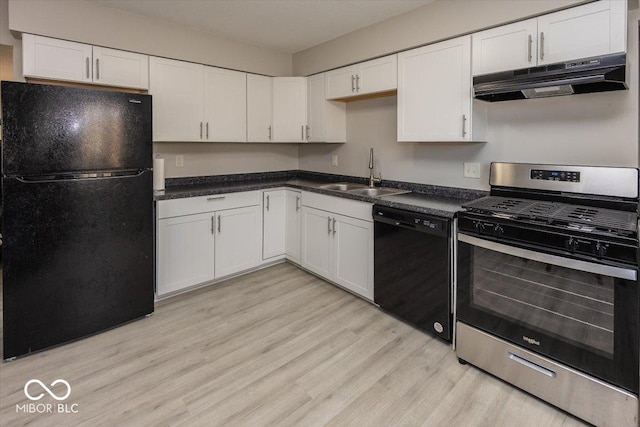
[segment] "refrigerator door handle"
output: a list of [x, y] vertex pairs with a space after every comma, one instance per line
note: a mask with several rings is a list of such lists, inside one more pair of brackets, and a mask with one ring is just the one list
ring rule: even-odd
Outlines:
[[35, 183], [57, 182], [62, 181], [70, 181], [106, 179], [113, 179], [135, 177], [141, 176], [150, 170], [141, 169], [139, 170], [129, 171], [100, 172], [57, 174], [49, 175], [27, 176], [14, 176], [15, 179], [22, 183], [28, 184]]

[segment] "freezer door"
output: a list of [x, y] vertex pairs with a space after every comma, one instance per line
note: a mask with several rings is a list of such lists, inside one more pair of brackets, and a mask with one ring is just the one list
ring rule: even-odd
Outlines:
[[9, 82], [2, 82], [3, 152], [3, 175], [29, 175], [62, 172], [152, 168], [151, 96], [146, 95], [87, 89]]
[[25, 182], [15, 178], [4, 178], [3, 271], [4, 359], [22, 355], [102, 331], [153, 312], [154, 265], [153, 250], [152, 173], [147, 171], [135, 176], [111, 178], [41, 182]]

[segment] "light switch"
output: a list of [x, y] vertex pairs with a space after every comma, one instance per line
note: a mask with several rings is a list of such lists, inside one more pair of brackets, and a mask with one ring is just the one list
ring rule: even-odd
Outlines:
[[338, 155], [336, 154], [334, 155], [332, 155], [332, 159], [331, 164], [333, 166], [338, 166]]
[[465, 162], [464, 165], [464, 177], [467, 178], [474, 178], [479, 179], [480, 177], [480, 163], [475, 163]]
[[184, 156], [182, 155], [176, 155], [176, 167], [183, 167], [184, 165]]

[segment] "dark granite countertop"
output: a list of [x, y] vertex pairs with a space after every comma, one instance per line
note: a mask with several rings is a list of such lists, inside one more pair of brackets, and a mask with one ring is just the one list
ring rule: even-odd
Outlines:
[[363, 184], [367, 183], [365, 178], [303, 171], [281, 171], [281, 172], [223, 175], [204, 177], [166, 179], [166, 190], [154, 194], [155, 201], [246, 191], [259, 190], [282, 187], [286, 187], [373, 203], [384, 206], [451, 218], [460, 210], [463, 203], [487, 195], [482, 191], [384, 180], [381, 186], [396, 188], [410, 191], [412, 193], [385, 196], [380, 198], [376, 198], [339, 191], [320, 189], [319, 185], [334, 182], [350, 182]]

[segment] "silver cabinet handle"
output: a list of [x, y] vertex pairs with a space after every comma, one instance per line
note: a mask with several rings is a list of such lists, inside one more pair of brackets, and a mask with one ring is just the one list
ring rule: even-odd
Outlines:
[[544, 32], [541, 32], [540, 35], [540, 47], [539, 45], [540, 53], [540, 60], [543, 60], [544, 58]]
[[99, 58], [96, 58], [96, 80], [99, 80], [100, 78], [99, 62]]
[[296, 210], [297, 212], [300, 208], [299, 207], [300, 196], [296, 196]]
[[328, 234], [331, 234], [331, 217], [328, 217]]
[[203, 135], [203, 122], [200, 122], [200, 139], [202, 139]]
[[303, 124], [301, 127], [301, 140], [305, 141], [304, 140], [304, 136], [305, 137], [304, 133], [305, 127]]
[[206, 139], [209, 139], [209, 124], [207, 121], [206, 126]]
[[266, 208], [267, 212], [269, 210], [270, 200], [270, 196], [268, 195], [266, 195]]
[[334, 217], [332, 221], [333, 225], [333, 233], [335, 236], [336, 232], [336, 220]]
[[528, 38], [528, 62], [531, 62], [532, 60], [532, 35], [529, 35]]
[[86, 59], [86, 76], [88, 80], [90, 77], [90, 60], [88, 56]]
[[352, 74], [351, 79], [352, 92], [355, 92], [355, 76], [353, 75]]
[[268, 126], [268, 137], [270, 141], [272, 138], [272, 126], [270, 126], [272, 125]]
[[224, 199], [225, 197], [224, 195], [220, 195], [220, 196], [207, 197], [207, 199], [205, 200], [210, 201]]
[[211, 219], [211, 234], [214, 234], [214, 220], [215, 222], [214, 217], [216, 216], [212, 216]]
[[360, 78], [359, 75], [356, 75], [356, 92], [359, 92], [360, 88], [359, 83]]
[[462, 136], [465, 137], [467, 133], [466, 128], [466, 122], [467, 120], [466, 115], [463, 114], [462, 117]]
[[217, 230], [219, 234], [221, 231], [221, 218], [219, 214], [217, 217]]
[[306, 129], [306, 135], [307, 139], [309, 139], [310, 133], [310, 128], [307, 124]]

